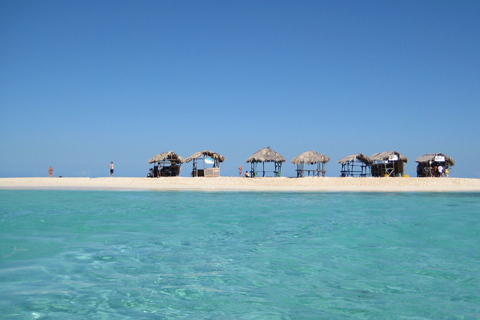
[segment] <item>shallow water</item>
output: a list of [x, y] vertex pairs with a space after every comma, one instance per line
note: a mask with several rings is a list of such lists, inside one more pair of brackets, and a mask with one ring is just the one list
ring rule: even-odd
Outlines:
[[480, 319], [480, 193], [286, 193], [234, 192], [141, 192], [0, 190], [0, 314], [2, 319]]

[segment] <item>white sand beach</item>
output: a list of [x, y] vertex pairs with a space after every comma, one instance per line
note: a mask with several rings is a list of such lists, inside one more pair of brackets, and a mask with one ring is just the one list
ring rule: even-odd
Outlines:
[[0, 178], [0, 189], [60, 189], [83, 190], [188, 190], [209, 191], [304, 191], [323, 192], [330, 191], [339, 192], [343, 191], [354, 192], [480, 192], [480, 179], [454, 178], [344, 178], [337, 177], [275, 178], [251, 178], [229, 177], [201, 178], [179, 177], [145, 178], [128, 177], [76, 178], [43, 178], [33, 177], [31, 178]]

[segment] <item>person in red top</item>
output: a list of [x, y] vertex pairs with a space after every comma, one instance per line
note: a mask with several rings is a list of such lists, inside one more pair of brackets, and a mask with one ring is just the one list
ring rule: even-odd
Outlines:
[[53, 169], [51, 165], [48, 170], [49, 176], [49, 177], [53, 177]]

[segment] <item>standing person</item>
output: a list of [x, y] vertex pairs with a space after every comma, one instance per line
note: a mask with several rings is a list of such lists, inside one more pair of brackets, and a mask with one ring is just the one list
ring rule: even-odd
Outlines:
[[444, 173], [444, 169], [442, 165], [441, 165], [438, 167], [438, 171], [439, 177], [443, 177]]
[[51, 165], [48, 170], [49, 176], [49, 177], [53, 177], [53, 169]]
[[113, 177], [114, 177], [114, 165], [112, 161], [110, 165], [109, 164], [110, 170], [110, 176]]
[[238, 169], [239, 169], [239, 175], [241, 178], [242, 174], [243, 169], [241, 165], [240, 165]]

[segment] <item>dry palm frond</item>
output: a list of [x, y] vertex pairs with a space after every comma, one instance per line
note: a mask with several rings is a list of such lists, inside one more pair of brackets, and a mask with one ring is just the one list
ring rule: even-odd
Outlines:
[[327, 163], [331, 159], [327, 156], [314, 151], [309, 151], [303, 153], [291, 160], [291, 162], [298, 165], [302, 163], [306, 164]]
[[258, 151], [246, 160], [247, 164], [249, 162], [285, 162], [286, 160], [283, 156], [268, 147]]

